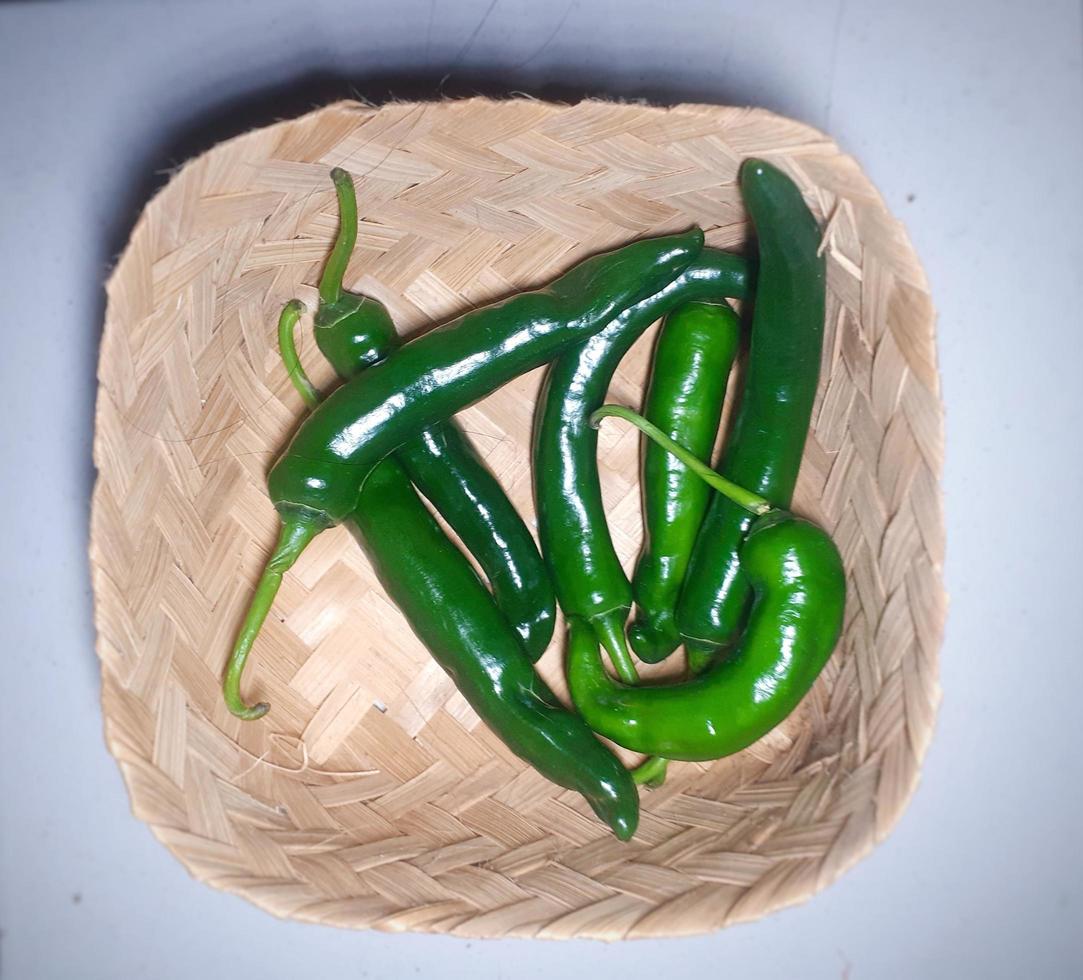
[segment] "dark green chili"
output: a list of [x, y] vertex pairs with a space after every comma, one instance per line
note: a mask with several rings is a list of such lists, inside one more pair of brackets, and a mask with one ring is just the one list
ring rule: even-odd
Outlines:
[[[692, 474], [674, 456], [648, 441], [642, 456], [642, 492], [644, 511], [644, 542], [632, 582], [637, 615], [629, 630], [629, 641], [638, 658], [651, 664], [661, 661], [682, 643], [675, 619], [675, 609], [695, 539], [710, 500], [710, 487]], [[647, 418], [698, 456], [709, 458], [716, 438], [729, 375], [739, 345], [740, 333], [738, 315], [726, 304], [690, 303], [678, 307], [664, 321], [656, 344], [644, 411]]]
[[[774, 166], [759, 160], [747, 160], [740, 169], [741, 191], [757, 237], [759, 256], [748, 362], [736, 419], [718, 470], [730, 480], [767, 498], [774, 506], [788, 507], [796, 482], [818, 382], [824, 326], [825, 274], [819, 228], [795, 184]], [[690, 667], [701, 670], [716, 651], [737, 639], [751, 596], [750, 584], [741, 570], [739, 550], [752, 518], [718, 495], [711, 502], [690, 560], [677, 609], [677, 622], [688, 650]]]
[[[365, 552], [389, 597], [403, 613], [409, 625], [483, 721], [514, 752], [556, 784], [580, 792], [600, 818], [624, 841], [633, 836], [638, 820], [638, 796], [632, 776], [578, 717], [567, 711], [533, 669], [515, 633], [463, 554], [448, 538], [415, 491], [403, 466], [392, 456], [374, 466], [362, 489], [355, 511], [345, 521]], [[289, 377], [303, 394], [307, 380], [294, 351], [292, 328], [279, 332], [284, 361], [295, 366]]]

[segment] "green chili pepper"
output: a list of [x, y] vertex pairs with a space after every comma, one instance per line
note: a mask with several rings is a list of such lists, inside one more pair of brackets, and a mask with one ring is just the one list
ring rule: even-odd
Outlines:
[[[741, 191], [758, 239], [759, 259], [747, 370], [737, 416], [718, 470], [732, 481], [765, 497], [775, 506], [788, 507], [796, 483], [818, 381], [824, 330], [825, 264], [820, 250], [820, 231], [797, 186], [777, 168], [760, 160], [746, 160], [740, 171]], [[702, 669], [716, 650], [735, 641], [751, 597], [750, 584], [742, 572], [738, 552], [751, 524], [749, 516], [724, 498], [716, 496], [711, 502], [692, 554], [677, 608], [677, 624], [685, 640], [692, 670]]]
[[353, 513], [366, 477], [377, 462], [423, 428], [447, 418], [518, 375], [545, 363], [563, 348], [600, 329], [619, 312], [677, 278], [702, 250], [703, 233], [697, 228], [685, 234], [632, 243], [616, 251], [587, 259], [545, 287], [467, 314], [399, 348], [388, 359], [338, 388], [305, 420], [268, 475], [268, 491], [283, 523], [283, 531], [257, 588], [226, 669], [224, 694], [231, 711], [241, 718], [259, 718], [267, 705], [246, 706], [238, 687], [244, 664], [285, 572], [317, 534]]
[[[642, 473], [645, 537], [633, 579], [637, 616], [629, 630], [629, 641], [638, 658], [649, 663], [659, 663], [682, 643], [675, 619], [675, 609], [691, 552], [710, 499], [710, 489], [673, 456], [649, 441], [643, 454]], [[690, 303], [677, 308], [665, 319], [657, 340], [644, 415], [672, 437], [679, 437], [696, 456], [710, 457], [717, 434], [728, 378], [741, 339], [737, 314], [726, 304]]]
[[391, 599], [400, 607], [417, 635], [485, 723], [516, 753], [554, 783], [580, 792], [621, 841], [631, 838], [638, 821], [638, 795], [631, 775], [580, 719], [565, 709], [535, 671], [519, 642], [461, 552], [452, 544], [418, 498], [403, 470], [391, 460], [384, 460], [369, 477], [348, 526], [354, 531]]
[[487, 465], [478, 457], [458, 426], [450, 422], [428, 428], [395, 451], [407, 474], [458, 535], [482, 567], [498, 605], [520, 637], [523, 647], [533, 662], [540, 658], [551, 640], [555, 624], [555, 596], [548, 572], [529, 530]]
[[713, 664], [706, 672], [682, 684], [629, 686], [609, 677], [601, 661], [596, 638], [586, 628], [572, 629], [568, 657], [568, 682], [575, 706], [594, 730], [628, 749], [682, 760], [705, 761], [732, 754], [752, 744], [785, 719], [807, 693], [835, 647], [843, 621], [845, 578], [839, 555], [829, 536], [818, 527], [783, 511], [774, 511], [754, 522], [740, 552], [741, 569], [755, 596], [748, 624], [731, 657]]
[[[548, 574], [532, 535], [497, 480], [454, 421], [449, 419], [407, 439], [395, 453], [411, 480], [459, 536], [467, 550], [478, 560], [498, 605], [521, 638], [530, 659], [538, 660], [550, 642], [555, 624], [555, 598]], [[382, 303], [342, 291], [342, 279], [357, 236], [357, 204], [351, 176], [337, 167], [331, 172], [339, 202], [340, 230], [320, 283], [320, 306], [314, 319], [317, 346], [344, 380], [385, 359], [400, 342], [392, 320]]]
[[[579, 792], [622, 841], [632, 837], [638, 822], [638, 796], [632, 776], [578, 717], [567, 711], [533, 669], [514, 632], [464, 555], [447, 537], [416, 492], [404, 467], [392, 456], [374, 467], [346, 524], [361, 545], [390, 598], [400, 609], [414, 632], [485, 723], [514, 752], [556, 784]], [[292, 331], [296, 310], [284, 314], [280, 326], [280, 345], [292, 381], [305, 398], [307, 380], [294, 351]]]
[[602, 404], [616, 366], [638, 336], [658, 318], [692, 300], [742, 296], [747, 286], [746, 264], [737, 256], [705, 248], [698, 259], [671, 283], [618, 315], [605, 329], [560, 356], [551, 367], [542, 390], [533, 453], [539, 537], [561, 608], [567, 616], [581, 618], [591, 625], [622, 679], [633, 684], [637, 677], [625, 636], [625, 626], [632, 602], [632, 589], [614, 548], [605, 517], [597, 465], [597, 433], [589, 422], [590, 414]]

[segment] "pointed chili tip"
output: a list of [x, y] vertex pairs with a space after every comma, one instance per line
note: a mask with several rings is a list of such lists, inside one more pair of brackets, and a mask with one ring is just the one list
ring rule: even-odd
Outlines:
[[338, 183], [347, 180], [351, 180], [351, 176], [349, 172], [340, 167], [336, 166], [330, 172], [330, 176], [333, 182]]
[[761, 159], [752, 157], [745, 160], [741, 165], [739, 171], [739, 180], [742, 181], [750, 177], [762, 176], [769, 169], [774, 169], [765, 161]]
[[631, 840], [635, 833], [638, 823], [638, 814], [633, 818], [621, 816], [613, 818], [610, 824], [612, 830], [615, 836], [622, 842], [627, 842]]

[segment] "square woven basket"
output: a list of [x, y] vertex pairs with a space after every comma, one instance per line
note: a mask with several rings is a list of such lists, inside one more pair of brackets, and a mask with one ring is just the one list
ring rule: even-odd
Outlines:
[[[135, 813], [196, 877], [280, 915], [341, 926], [492, 936], [623, 938], [701, 933], [809, 898], [886, 836], [914, 789], [938, 706], [937, 659], [944, 614], [940, 488], [942, 429], [931, 303], [924, 275], [903, 231], [854, 161], [814, 129], [757, 109], [475, 100], [369, 107], [347, 102], [235, 138], [188, 163], [147, 206], [109, 283], [94, 449], [97, 470], [90, 548], [107, 741], [123, 772]], [[643, 794], [641, 827], [632, 843], [618, 843], [577, 795], [545, 781], [494, 738], [415, 639], [344, 529], [322, 534], [287, 577], [247, 671], [246, 695], [274, 706], [261, 722], [241, 723], [223, 707], [219, 677], [278, 523], [265, 491], [264, 474], [304, 411], [276, 354], [275, 323], [283, 302], [297, 295], [315, 309], [317, 277], [338, 223], [329, 169], [339, 164], [355, 174], [363, 224], [346, 286], [381, 299], [406, 333], [550, 278], [585, 255], [699, 223], [712, 246], [741, 248], [748, 232], [735, 178], [743, 157], [768, 157], [795, 178], [822, 225], [829, 284], [822, 378], [793, 509], [830, 529], [846, 562], [849, 588], [844, 638], [813, 690], [788, 722], [742, 754], [710, 764], [674, 764], [664, 788]], [[460, 415], [463, 424], [528, 521], [533, 518], [528, 439], [541, 372], [530, 373]], [[629, 568], [640, 545], [637, 437], [616, 424], [601, 429], [600, 461], [614, 540]], [[653, 329], [621, 364], [609, 400], [638, 405], [648, 365]], [[562, 697], [560, 630], [539, 668]], [[318, 385], [333, 384], [306, 331], [300, 354]]]

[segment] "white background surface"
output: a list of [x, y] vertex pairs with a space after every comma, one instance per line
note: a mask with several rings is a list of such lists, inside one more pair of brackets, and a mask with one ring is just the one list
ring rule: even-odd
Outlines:
[[[243, 970], [262, 977], [551, 978], [582, 972], [597, 977], [1006, 978], [1083, 976], [1083, 809], [1080, 805], [1083, 600], [1080, 595], [1081, 367], [1083, 280], [1083, 15], [1079, 2], [672, 2], [653, 0], [501, 0], [217, 3], [37, 3], [0, 6], [0, 286], [4, 308], [0, 378], [4, 422], [0, 439], [0, 601], [7, 643], [0, 664], [0, 963], [3, 978], [217, 978]], [[939, 350], [947, 417], [947, 581], [952, 599], [942, 659], [943, 706], [920, 788], [893, 835], [845, 878], [804, 906], [700, 939], [616, 944], [464, 941], [440, 937], [344, 932], [282, 921], [194, 881], [130, 813], [119, 771], [103, 745], [86, 554], [95, 368], [104, 301], [101, 285], [142, 204], [170, 168], [220, 138], [355, 91], [373, 99], [429, 96], [446, 74], [445, 94], [518, 90], [570, 99], [586, 94], [763, 105], [821, 127], [858, 158], [907, 227], [926, 267], [939, 311]]]

